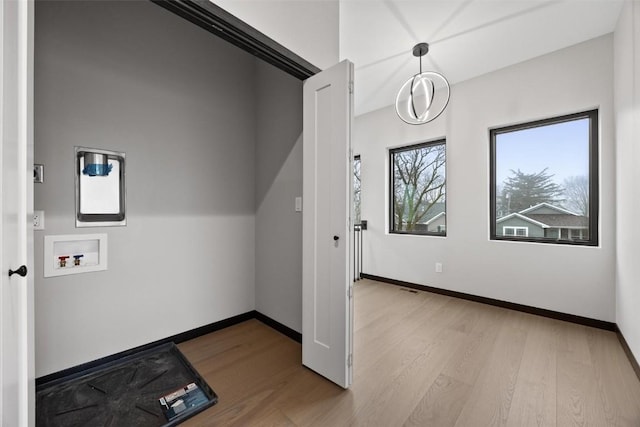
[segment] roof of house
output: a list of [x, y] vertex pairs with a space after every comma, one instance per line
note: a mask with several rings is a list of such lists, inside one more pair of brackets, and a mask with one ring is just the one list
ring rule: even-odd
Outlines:
[[543, 202], [536, 205], [530, 207], [519, 212], [521, 214], [526, 214], [528, 217], [530, 213], [543, 208], [547, 208], [558, 212], [559, 213], [576, 216], [580, 216], [576, 213], [568, 210], [545, 202]]
[[439, 202], [432, 205], [429, 210], [419, 223], [427, 224], [434, 220], [435, 218], [440, 216], [445, 213], [445, 203]]
[[[557, 227], [568, 228], [587, 228], [589, 224], [588, 217], [577, 214], [563, 208], [546, 203], [541, 203], [516, 213], [511, 214], [498, 219], [495, 223], [500, 223], [515, 217], [534, 224], [543, 228]], [[552, 214], [546, 213], [534, 213], [544, 208], [557, 212]]]
[[584, 216], [573, 215], [563, 214], [527, 214], [526, 217], [530, 218], [538, 222], [543, 223], [551, 227], [562, 227], [566, 228], [575, 227], [583, 228], [588, 227], [588, 218]]
[[519, 213], [512, 213], [497, 220], [496, 223], [498, 223], [506, 221], [512, 218], [518, 218], [523, 220], [534, 224], [539, 226], [543, 228], [547, 228], [550, 227], [546, 224], [535, 219], [531, 218], [528, 217]]
[[445, 214], [444, 210], [429, 219], [429, 220], [423, 223], [428, 224], [429, 224], [442, 216], [446, 215]]

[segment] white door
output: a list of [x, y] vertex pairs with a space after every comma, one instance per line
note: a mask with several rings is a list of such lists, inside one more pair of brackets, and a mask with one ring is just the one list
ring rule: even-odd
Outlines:
[[351, 222], [352, 194], [351, 126], [353, 106], [352, 98], [353, 64], [348, 61], [344, 61], [304, 81], [303, 93], [303, 308], [303, 322], [302, 363], [306, 366], [346, 389], [351, 384], [352, 336], [352, 233], [353, 227]]
[[33, 154], [32, 98], [33, 76], [32, 72], [33, 32], [33, 2], [25, 0], [3, 0], [0, 7], [0, 130], [1, 135], [0, 156], [0, 208], [2, 216], [0, 227], [0, 328], [0, 426], [24, 427], [35, 425], [33, 334], [33, 272], [28, 271], [25, 278], [19, 273], [8, 275], [9, 271], [24, 266], [30, 270], [33, 265], [33, 242], [32, 227], [27, 224], [28, 215], [33, 211]]

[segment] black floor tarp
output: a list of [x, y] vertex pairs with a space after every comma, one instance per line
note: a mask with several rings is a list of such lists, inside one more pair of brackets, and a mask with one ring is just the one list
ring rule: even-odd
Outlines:
[[[131, 355], [87, 371], [75, 374], [70, 378], [63, 378], [37, 387], [36, 394], [36, 427], [124, 426], [141, 427], [172, 426], [217, 403], [217, 395], [200, 376], [172, 342]], [[205, 401], [192, 408], [188, 408], [171, 421], [166, 418], [159, 400], [163, 396], [180, 389], [194, 382], [204, 394]]]

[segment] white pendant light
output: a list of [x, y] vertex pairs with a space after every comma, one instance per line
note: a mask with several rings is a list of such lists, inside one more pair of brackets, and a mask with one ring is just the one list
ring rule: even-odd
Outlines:
[[407, 80], [400, 89], [396, 98], [396, 111], [401, 120], [409, 124], [416, 125], [428, 123], [438, 117], [444, 110], [449, 102], [450, 92], [450, 87], [448, 82], [444, 76], [436, 72], [430, 71], [422, 72], [422, 57], [428, 53], [430, 46], [426, 43], [419, 43], [413, 47], [413, 55], [420, 58], [420, 72]]

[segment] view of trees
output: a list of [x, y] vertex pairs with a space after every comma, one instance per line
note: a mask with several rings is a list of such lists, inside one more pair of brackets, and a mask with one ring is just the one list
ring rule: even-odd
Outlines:
[[360, 172], [361, 168], [361, 160], [359, 156], [355, 156], [353, 161], [354, 173], [353, 181], [354, 189], [353, 198], [354, 202], [354, 224], [359, 224], [361, 220], [361, 176]]
[[437, 202], [443, 203], [445, 199], [445, 143], [421, 146], [414, 149], [393, 152], [393, 168], [394, 178], [393, 182], [394, 200], [394, 231], [410, 231], [415, 229], [416, 224], [421, 223]]
[[584, 176], [572, 176], [565, 179], [563, 185], [566, 199], [565, 203], [565, 207], [569, 210], [583, 216], [588, 216], [589, 208], [589, 182], [588, 177], [583, 175]]
[[553, 177], [546, 168], [541, 171], [533, 173], [525, 173], [519, 170], [511, 170], [511, 175], [504, 181], [501, 192], [501, 210], [505, 216], [511, 213], [520, 211], [540, 203], [545, 202], [560, 206], [564, 200], [563, 194], [564, 194], [563, 188], [552, 180]]
[[548, 172], [548, 167], [538, 172], [525, 173], [520, 170], [511, 170], [511, 174], [499, 188], [499, 196], [497, 200], [497, 209], [504, 216], [521, 211], [530, 207], [544, 202], [561, 207], [580, 215], [588, 216], [589, 202], [589, 181], [587, 176], [572, 176], [565, 179], [562, 185], [553, 181], [553, 175]]

